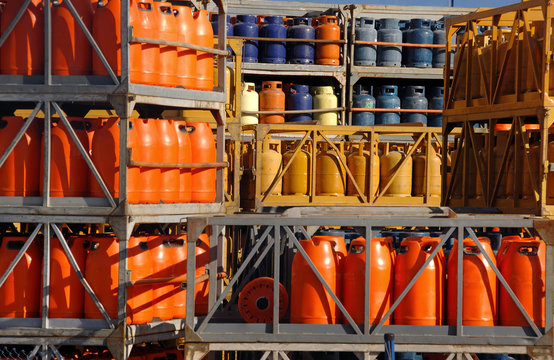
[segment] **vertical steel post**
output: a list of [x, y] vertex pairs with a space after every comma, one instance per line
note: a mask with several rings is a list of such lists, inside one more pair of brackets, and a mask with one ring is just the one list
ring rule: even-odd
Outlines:
[[[46, 0], [44, 8], [44, 85], [52, 85], [52, 51], [51, 20], [51, 11], [50, 0]], [[59, 33], [58, 36], [62, 36]]]
[[44, 104], [43, 113], [44, 111], [44, 137], [43, 135], [44, 142], [43, 149], [44, 153], [43, 158], [43, 187], [43, 207], [50, 207], [50, 187], [51, 159], [51, 103], [47, 100]]
[[50, 295], [49, 297], [50, 285], [50, 250], [51, 240], [50, 223], [46, 222], [43, 226], [43, 258], [42, 281], [42, 307], [41, 324], [42, 328], [49, 328], [49, 303]]
[[384, 336], [385, 342], [385, 349], [384, 356], [385, 360], [395, 360], [394, 338], [394, 334], [390, 333], [386, 333]]
[[[369, 321], [371, 308], [370, 303], [370, 296], [371, 274], [371, 252], [372, 230], [372, 226], [366, 226], [365, 235], [366, 242], [365, 249], [365, 271], [364, 294], [364, 334], [369, 335], [371, 325]], [[370, 170], [372, 167], [370, 164]]]
[[280, 245], [281, 243], [280, 226], [275, 224], [274, 229], [274, 248], [273, 265], [274, 269], [273, 298], [273, 325], [272, 329], [274, 334], [279, 334], [279, 299], [280, 269]]
[[463, 249], [464, 231], [464, 227], [460, 226], [458, 228], [457, 250], [457, 254], [454, 255], [457, 256], [457, 287], [456, 310], [457, 308], [456, 317], [456, 335], [460, 337], [463, 335], [462, 330], [463, 330], [462, 325], [463, 298]]

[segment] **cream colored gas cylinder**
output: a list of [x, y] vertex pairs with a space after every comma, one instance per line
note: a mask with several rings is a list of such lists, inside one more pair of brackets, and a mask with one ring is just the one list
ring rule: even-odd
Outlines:
[[411, 157], [407, 158], [406, 163], [400, 169], [400, 164], [407, 156], [403, 151], [393, 150], [381, 157], [380, 163], [381, 167], [381, 192], [383, 192], [386, 185], [395, 173], [399, 172], [391, 184], [385, 192], [384, 196], [399, 197], [407, 197], [411, 196], [412, 188], [412, 169], [413, 163]]
[[[373, 176], [373, 195], [376, 195], [379, 189], [379, 179], [380, 163], [379, 158], [376, 152], [374, 152], [373, 165], [370, 172], [369, 163], [370, 165], [370, 155], [369, 151], [364, 151], [364, 145], [361, 141], [357, 147], [351, 146], [350, 154], [347, 161], [348, 167], [354, 178], [358, 186], [365, 196], [368, 196], [369, 182], [369, 176]], [[359, 195], [351, 179], [348, 177], [347, 186], [347, 195]]]
[[[263, 141], [262, 155], [261, 184], [261, 193], [264, 194], [268, 191], [275, 178], [278, 174], [281, 168], [282, 160], [282, 156], [280, 150], [281, 142], [278, 140], [273, 140], [269, 137]], [[277, 183], [273, 188], [269, 195], [281, 195], [282, 191], [282, 179], [279, 179]]]
[[283, 166], [287, 166], [288, 163], [291, 162], [283, 177], [283, 195], [289, 195], [304, 196], [308, 195], [311, 183], [310, 181], [311, 165], [311, 158], [309, 153], [303, 149], [299, 150], [294, 158], [292, 158], [297, 146], [292, 145], [283, 156]]
[[413, 181], [413, 192], [414, 196], [424, 196], [426, 192], [426, 187], [427, 179], [430, 179], [429, 190], [429, 196], [436, 196], [440, 197], [441, 193], [441, 158], [439, 154], [438, 155], [432, 146], [430, 152], [430, 157], [429, 178], [426, 174], [426, 162], [427, 156], [425, 152], [420, 152], [413, 156], [413, 164], [414, 168]]
[[[255, 89], [255, 83], [247, 82], [243, 83], [243, 87], [241, 93], [241, 109], [245, 111], [259, 111], [259, 96]], [[258, 115], [245, 114], [241, 113], [241, 125], [258, 124]]]
[[[334, 95], [332, 86], [319, 86], [317, 87], [312, 87], [313, 95], [313, 109], [321, 109], [338, 108], [338, 100], [336, 95]], [[313, 115], [313, 119], [317, 121], [319, 125], [337, 125], [338, 121], [338, 114], [335, 110], [331, 112], [315, 113]]]
[[334, 149], [330, 149], [327, 141], [320, 144], [321, 149], [316, 158], [316, 195], [325, 196], [344, 196], [346, 192], [346, 172], [344, 167], [339, 159], [339, 155], [345, 160], [343, 155], [337, 153]]

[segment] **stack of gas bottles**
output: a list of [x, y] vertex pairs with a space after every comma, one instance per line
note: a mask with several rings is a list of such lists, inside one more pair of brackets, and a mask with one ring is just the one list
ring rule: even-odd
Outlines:
[[[132, 42], [130, 46], [130, 82], [135, 83], [211, 91], [213, 87], [213, 54], [192, 50], [188, 48]], [[211, 48], [213, 47], [213, 34], [206, 9], [194, 12], [188, 7], [155, 0], [130, 0], [129, 22], [133, 29], [132, 35], [138, 37], [186, 43]], [[108, 75], [108, 71], [92, 47], [64, 1], [52, 2], [52, 75]], [[43, 1], [33, 0], [0, 49], [0, 73], [16, 75], [39, 75], [44, 73], [44, 28]], [[78, 14], [98, 45], [109, 65], [117, 76], [121, 76], [121, 1], [104, 0], [98, 2], [94, 9], [89, 1], [76, 1], [74, 5]], [[16, 0], [7, 3], [1, 16], [1, 33], [4, 33], [25, 1]]]
[[338, 111], [333, 111], [310, 113], [312, 112], [287, 114], [253, 114], [259, 111], [267, 111], [276, 112], [288, 110], [292, 110], [335, 109], [338, 107], [338, 98], [335, 94], [335, 90], [333, 86], [311, 86], [304, 84], [283, 83], [282, 81], [263, 81], [261, 84], [261, 91], [257, 92], [255, 83], [247, 82], [243, 84], [243, 88], [241, 92], [241, 109], [244, 113], [241, 114], [241, 125], [262, 124], [269, 124], [289, 122], [294, 123], [315, 121], [320, 125], [338, 125]]
[[[246, 38], [242, 50], [242, 61], [250, 63], [301, 64], [335, 65], [341, 65], [341, 30], [337, 16], [331, 15], [325, 15], [317, 17], [303, 17], [287, 18], [279, 16], [251, 15], [238, 15], [230, 20], [234, 23], [232, 35], [239, 37]], [[248, 38], [295, 39], [308, 40], [312, 39], [329, 40], [329, 42], [319, 42], [315, 44], [311, 42], [277, 41], [264, 41]]]
[[[458, 241], [453, 238], [453, 247], [447, 261], [442, 248], [437, 250], [440, 240], [437, 233], [427, 237], [417, 233], [408, 234], [395, 251], [392, 238], [383, 232], [370, 240], [371, 254], [370, 265], [371, 271], [369, 300], [370, 306], [369, 320], [371, 324], [379, 323], [395, 301], [399, 297], [420, 268], [436, 249], [437, 254], [411, 288], [385, 324], [412, 325], [456, 325], [457, 285], [457, 253]], [[316, 232], [311, 240], [301, 240], [300, 244], [331, 289], [337, 296], [357, 324], [364, 324], [364, 293], [367, 241], [352, 230], [327, 229]], [[462, 324], [469, 326], [529, 326], [527, 322], [505, 289], [500, 285], [491, 265], [473, 240], [466, 237], [463, 241]], [[536, 237], [523, 237], [514, 235], [502, 237], [500, 248], [495, 257], [489, 238], [482, 236], [478, 237], [480, 243], [513, 291], [531, 318], [539, 327], [545, 325], [545, 243]], [[348, 323], [329, 294], [315, 275], [302, 255], [297, 251], [292, 264], [290, 323], [323, 324]]]
[[399, 66], [426, 68], [431, 67], [444, 67], [445, 61], [445, 47], [419, 47], [408, 46], [402, 47], [401, 44], [440, 45], [446, 45], [445, 21], [434, 21], [419, 18], [408, 20], [401, 20], [393, 18], [388, 18], [376, 20], [368, 17], [363, 17], [355, 19], [355, 41], [370, 42], [392, 43], [388, 45], [380, 45], [359, 43], [355, 45], [354, 56], [354, 66], [378, 66], [401, 67]]
[[[131, 164], [128, 168], [128, 203], [162, 203], [214, 202], [216, 194], [216, 169], [211, 167], [194, 168], [195, 164], [207, 165], [216, 161], [216, 147], [212, 131], [208, 123], [194, 123], [177, 120], [153, 119], [134, 119], [130, 120], [128, 143], [131, 152], [131, 160], [140, 163], [154, 163], [149, 167]], [[52, 118], [51, 132], [50, 197], [105, 197], [104, 192], [92, 174], [78, 148], [60, 119]], [[0, 196], [37, 196], [43, 194], [42, 181], [43, 167], [44, 136], [38, 119], [31, 123], [24, 135], [0, 169]], [[89, 153], [95, 166], [112, 196], [119, 199], [119, 148], [120, 118], [94, 119], [69, 117], [68, 119], [84, 150]], [[26, 121], [20, 117], [1, 117], [0, 122], [0, 152], [4, 152]], [[192, 168], [179, 168], [174, 164], [189, 164]]]
[[[141, 235], [131, 236], [128, 242], [128, 268], [131, 273], [127, 294], [127, 324], [137, 324], [150, 322], [154, 319], [165, 320], [185, 317], [186, 291], [180, 288], [181, 282], [186, 281], [187, 241], [186, 235]], [[68, 245], [79, 268], [111, 319], [117, 319], [118, 309], [118, 283], [119, 240], [112, 234], [96, 234], [85, 236], [67, 236]], [[102, 314], [81, 283], [58, 239], [53, 236], [50, 243], [50, 259], [51, 263], [49, 313], [49, 318], [76, 318], [103, 319]], [[36, 239], [28, 248], [23, 256], [0, 288], [0, 317], [32, 318], [41, 317], [41, 292], [42, 247]], [[4, 273], [28, 239], [27, 235], [18, 234], [10, 235], [3, 235], [0, 245], [0, 272]], [[209, 261], [209, 237], [204, 233], [196, 242], [196, 278], [205, 274], [205, 266]], [[208, 287], [207, 281], [197, 283], [195, 290], [195, 314], [207, 314]], [[163, 279], [160, 283], [133, 285], [135, 281]]]

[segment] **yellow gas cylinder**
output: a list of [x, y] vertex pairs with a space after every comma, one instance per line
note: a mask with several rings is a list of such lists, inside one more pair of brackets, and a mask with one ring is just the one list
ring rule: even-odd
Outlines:
[[[554, 203], [554, 172], [548, 172], [547, 177], [547, 203], [550, 204]], [[550, 139], [549, 143], [548, 144], [548, 161], [550, 162], [554, 162], [554, 139]]]
[[308, 194], [310, 187], [311, 160], [308, 152], [301, 148], [293, 160], [292, 157], [296, 148], [294, 145], [283, 155], [283, 166], [287, 166], [288, 163], [291, 162], [289, 167], [283, 177], [283, 195], [290, 195], [303, 196]]
[[[313, 88], [313, 109], [323, 109], [338, 108], [338, 99], [336, 95], [334, 95], [333, 86], [318, 86]], [[317, 121], [319, 125], [337, 125], [338, 121], [338, 114], [335, 110], [330, 112], [316, 113], [313, 114], [313, 120]]]
[[[273, 140], [269, 137], [263, 141], [262, 155], [261, 182], [261, 193], [264, 194], [268, 191], [281, 168], [282, 160], [282, 156], [280, 152], [280, 140]], [[281, 195], [282, 191], [282, 179], [279, 179], [277, 183], [273, 188], [269, 195]]]
[[381, 192], [383, 192], [386, 185], [391, 177], [397, 172], [399, 172], [383, 196], [400, 197], [407, 197], [411, 196], [412, 188], [412, 170], [413, 162], [411, 157], [407, 158], [406, 162], [403, 167], [399, 169], [401, 163], [407, 156], [403, 151], [393, 150], [381, 157], [380, 163], [381, 177]]
[[[245, 82], [243, 86], [241, 93], [241, 110], [248, 111], [259, 111], [259, 96], [255, 89], [255, 84], [250, 82]], [[258, 115], [246, 114], [241, 113], [241, 125], [258, 124]]]
[[[426, 184], [427, 180], [426, 171], [426, 165], [427, 153], [421, 152], [414, 156], [413, 157], [414, 172], [413, 181], [413, 190], [414, 196], [424, 196], [426, 192]], [[436, 196], [440, 197], [441, 193], [441, 158], [439, 154], [438, 155], [432, 146], [430, 152], [430, 157], [429, 178], [430, 182], [429, 193], [430, 196]]]
[[[368, 194], [370, 173], [373, 178], [373, 195], [377, 194], [379, 187], [379, 171], [380, 167], [379, 158], [376, 152], [374, 152], [373, 165], [370, 170], [369, 163], [370, 165], [370, 154], [368, 151], [364, 151], [364, 146], [362, 142], [360, 142], [356, 150], [352, 145], [350, 153], [347, 160], [348, 167], [354, 178], [358, 186], [366, 197]], [[351, 179], [348, 177], [347, 186], [347, 194], [350, 195], [359, 195], [358, 194]]]
[[345, 160], [343, 155], [338, 153], [333, 149], [329, 149], [327, 141], [326, 142], [321, 143], [321, 149], [316, 158], [316, 195], [327, 196], [344, 196], [346, 192], [346, 184], [345, 169], [338, 157], [341, 156]]

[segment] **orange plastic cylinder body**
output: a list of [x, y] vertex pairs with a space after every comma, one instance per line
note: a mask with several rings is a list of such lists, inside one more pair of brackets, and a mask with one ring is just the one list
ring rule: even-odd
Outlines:
[[[196, 51], [188, 48], [177, 48], [177, 85], [188, 89], [192, 89], [196, 88], [196, 64], [197, 58]], [[177, 37], [177, 41], [180, 42], [192, 44], [194, 43], [194, 23], [192, 11], [190, 7], [178, 5], [173, 5], [174, 16], [176, 17]]]
[[[335, 324], [337, 319], [336, 314], [336, 306], [331, 296], [325, 289], [323, 285], [318, 279], [311, 269], [309, 265], [300, 252], [297, 252], [293, 259], [292, 268], [290, 322], [295, 323], [318, 324]], [[301, 240], [300, 243], [303, 248], [332, 291], [336, 293], [337, 288], [336, 283], [336, 266], [335, 255], [332, 242], [324, 239], [319, 241], [309, 240]]]
[[[192, 163], [216, 162], [216, 145], [209, 123], [187, 123], [191, 145]], [[207, 203], [214, 202], [216, 197], [216, 168], [193, 168], [191, 172], [192, 180], [192, 202]]]
[[[178, 70], [177, 65], [177, 48], [174, 46], [168, 46], [160, 45], [159, 49], [160, 53], [159, 85], [173, 87], [177, 86], [177, 74]], [[154, 1], [153, 4], [154, 8], [154, 12], [157, 12], [158, 20], [158, 38], [167, 41], [177, 41], [177, 23], [173, 13], [171, 4], [167, 2]]]
[[[173, 125], [175, 126], [178, 143], [178, 163], [192, 163], [192, 154], [191, 141], [188, 132], [187, 126], [185, 121], [180, 121], [174, 120]], [[179, 171], [179, 189], [178, 202], [183, 203], [191, 202], [192, 198], [192, 174], [190, 168], [181, 168]]]
[[[491, 267], [477, 247], [473, 240], [466, 238], [463, 242], [463, 297], [462, 324], [470, 326], [494, 326], [497, 321], [497, 278]], [[457, 299], [457, 255], [458, 241], [454, 240], [454, 245], [449, 255], [448, 266], [447, 298], [450, 299], [447, 306], [447, 319], [449, 325], [456, 325], [456, 301], [451, 299]], [[495, 262], [495, 257], [490, 245], [490, 240], [485, 237], [478, 237], [480, 241], [490, 258]]]
[[[197, 51], [196, 74], [195, 88], [199, 90], [212, 91], [213, 89], [213, 54], [201, 51]], [[208, 18], [208, 10], [200, 10], [193, 13], [193, 21], [194, 26], [193, 30], [194, 34], [193, 40], [193, 44], [209, 48], [213, 48], [213, 30]]]
[[[393, 257], [391, 252], [393, 239], [389, 237], [385, 238], [375, 238], [371, 239], [371, 254], [370, 265], [371, 269], [370, 282], [370, 311], [369, 318], [370, 324], [377, 324], [383, 317], [390, 308], [392, 304], [393, 292], [393, 272], [394, 268]], [[342, 296], [341, 300], [346, 309], [357, 324], [364, 324], [365, 298], [365, 289], [366, 240], [360, 237], [351, 241], [349, 251], [343, 269], [343, 279]], [[390, 324], [390, 318], [383, 323], [386, 325]], [[348, 323], [344, 319], [342, 323]]]
[[[40, 152], [40, 134], [37, 121], [35, 120], [26, 131], [22, 138], [8, 157], [0, 169], [0, 196], [36, 196], [39, 194]], [[17, 133], [24, 124], [24, 119], [20, 117], [3, 117], [0, 120], [0, 156], [2, 156]]]
[[[151, 322], [153, 318], [154, 312], [152, 305], [153, 295], [152, 285], [134, 285], [127, 288], [127, 323], [136, 324]], [[148, 245], [148, 238], [141, 236], [131, 236], [128, 243], [128, 268], [131, 272], [131, 281], [147, 279], [151, 278], [153, 264]]]
[[[205, 233], [200, 235], [200, 236], [196, 243], [196, 277], [206, 274], [205, 267], [210, 261], [210, 249], [209, 236]], [[195, 284], [195, 315], [206, 315], [208, 312], [208, 306], [209, 286], [208, 281], [205, 281]]]
[[[56, 75], [88, 75], [91, 71], [91, 56], [92, 48], [84, 33], [75, 19], [72, 15], [65, 1], [61, 0], [53, 4], [52, 11], [52, 33], [57, 35], [52, 36], [52, 73]], [[72, 3], [84, 24], [90, 32], [92, 29], [92, 6], [90, 0], [77, 0]]]
[[[90, 171], [77, 146], [71, 138], [67, 129], [60, 119], [53, 119], [51, 129], [51, 155], [50, 178], [50, 196], [55, 197], [81, 197], [88, 196], [88, 182], [90, 175]], [[79, 140], [85, 149], [89, 150], [88, 136], [86, 130], [88, 122], [81, 118], [75, 118], [69, 117], [68, 119]], [[41, 159], [43, 158], [44, 150], [44, 137], [41, 146]], [[41, 180], [44, 172], [44, 165], [41, 161], [41, 173], [40, 178]], [[39, 185], [41, 196], [43, 192], [43, 184], [40, 180]]]
[[[158, 128], [159, 152], [159, 158], [162, 163], [177, 163], [179, 158], [179, 145], [176, 130], [172, 120], [158, 119], [160, 120], [153, 120], [156, 124]], [[165, 203], [175, 203], [179, 201], [180, 183], [179, 185], [180, 175], [180, 170], [177, 168], [160, 168], [160, 200]]]
[[[2, 46], [0, 54], [0, 73], [14, 75], [39, 75], [44, 73], [44, 26], [43, 1], [39, 0], [32, 0], [28, 7], [24, 12], [21, 18]], [[6, 4], [2, 13], [1, 32], [3, 34], [17, 14], [24, 2], [23, 0], [12, 0]]]
[[[85, 291], [76, 273], [72, 267], [67, 256], [62, 247], [58, 238], [54, 237], [50, 241], [51, 252], [50, 297], [49, 317], [54, 318], [83, 318], [84, 302]], [[74, 236], [67, 239], [68, 246], [81, 272], [85, 275], [85, 267], [86, 249], [88, 246], [88, 242], [85, 237]]]
[[[175, 276], [174, 271], [175, 260], [172, 253], [169, 251], [171, 244], [170, 239], [163, 236], [150, 236], [148, 239], [150, 253], [152, 260], [152, 278], [167, 278]], [[172, 295], [175, 289], [175, 284], [155, 284], [152, 286], [153, 296], [152, 301], [153, 313], [153, 317], [162, 320], [169, 320], [173, 318], [174, 298]]]
[[[445, 257], [441, 248], [436, 256], [428, 265], [398, 306], [394, 313], [394, 323], [400, 325], [442, 325], [444, 311], [444, 302], [443, 298], [445, 282]], [[422, 237], [408, 237], [402, 241], [401, 246], [397, 253], [394, 274], [395, 272], [394, 288], [395, 300], [404, 290], [430, 255], [440, 243], [440, 238]]]
[[[498, 253], [498, 267], [502, 275], [533, 321], [539, 327], [545, 327], [545, 270], [546, 252], [545, 243], [538, 238], [521, 238], [517, 235], [517, 239], [503, 241]], [[503, 286], [499, 288], [499, 317], [500, 325], [507, 326], [529, 326], [527, 322]]]
[[[285, 95], [282, 89], [282, 81], [264, 81], [262, 84], [262, 89], [259, 94], [259, 111], [285, 111]], [[285, 123], [284, 114], [276, 114], [272, 115], [264, 114], [260, 114], [260, 118], [259, 122], [262, 124], [275, 123]]]
[[[35, 239], [4, 283], [0, 288], [0, 317], [9, 317], [34, 318], [39, 317], [40, 310], [41, 272], [41, 254]], [[0, 273], [4, 274], [13, 260], [24, 245], [28, 238], [24, 236], [5, 236], [0, 239]]]
[[[90, 126], [85, 130], [87, 130], [87, 134], [89, 141], [89, 155], [92, 154], [92, 148], [94, 133], [103, 126], [103, 124], [108, 120], [105, 118], [88, 118], [86, 119]], [[89, 183], [89, 189], [90, 187], [90, 181]]]
[[[340, 43], [333, 44], [317, 43], [316, 46], [315, 58], [316, 64], [323, 65], [340, 65]], [[322, 16], [318, 18], [318, 24], [316, 28], [316, 39], [331, 40], [340, 40], [340, 29], [338, 25], [338, 20], [336, 16]]]

